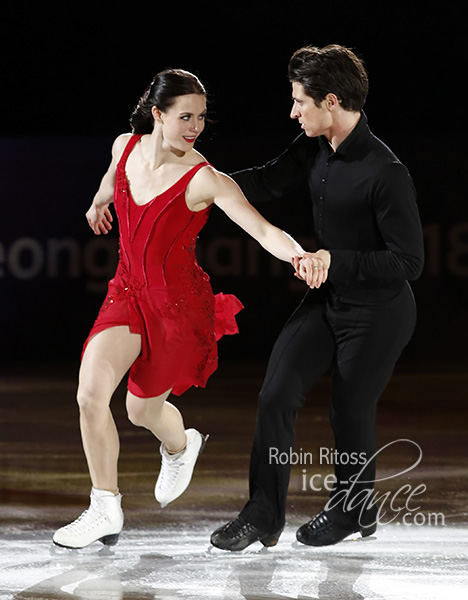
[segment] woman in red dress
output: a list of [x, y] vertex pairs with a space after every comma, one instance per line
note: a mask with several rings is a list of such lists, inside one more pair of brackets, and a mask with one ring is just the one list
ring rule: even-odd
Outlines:
[[[92, 484], [90, 507], [76, 520], [55, 532], [53, 540], [59, 546], [80, 548], [98, 540], [106, 544], [115, 544], [124, 524], [117, 470], [119, 438], [110, 409], [111, 396], [129, 370], [126, 405], [130, 421], [151, 431], [161, 443], [162, 466], [155, 488], [156, 499], [164, 506], [182, 494], [189, 484], [195, 463], [206, 439], [195, 429], [185, 430], [182, 416], [176, 407], [167, 400], [170, 393], [179, 395], [191, 386], [203, 386], [217, 366], [217, 341], [223, 334], [238, 332], [234, 316], [243, 306], [234, 296], [220, 294], [214, 296], [207, 276], [197, 263], [195, 255], [196, 236], [207, 220], [210, 209], [215, 204], [278, 259], [290, 262], [305, 252], [291, 237], [265, 220], [247, 201], [234, 181], [211, 166], [192, 146], [206, 125], [206, 93], [200, 81], [193, 74], [180, 70], [166, 70], [155, 76], [131, 116], [132, 133], [119, 136], [113, 144], [111, 164], [86, 215], [89, 224], [95, 234], [106, 234], [111, 228], [113, 219], [109, 207], [113, 201], [119, 224], [120, 254], [116, 276], [109, 282], [108, 293], [83, 349], [77, 397], [80, 411], [80, 428]], [[319, 261], [301, 261], [301, 274], [310, 286], [319, 285], [327, 276]]]

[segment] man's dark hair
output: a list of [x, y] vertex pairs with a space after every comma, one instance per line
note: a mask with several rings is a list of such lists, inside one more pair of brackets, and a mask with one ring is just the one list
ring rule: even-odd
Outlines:
[[343, 109], [351, 111], [360, 111], [365, 103], [368, 91], [368, 77], [362, 61], [348, 48], [338, 45], [329, 45], [322, 48], [311, 46], [301, 48], [292, 55], [288, 68], [289, 81], [302, 84], [307, 95], [313, 98], [317, 106], [321, 103], [329, 92], [336, 95]]

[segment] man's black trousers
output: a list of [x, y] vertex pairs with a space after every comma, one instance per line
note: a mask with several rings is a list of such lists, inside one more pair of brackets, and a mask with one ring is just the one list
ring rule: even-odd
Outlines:
[[[346, 497], [347, 505], [341, 508], [352, 518], [357, 518], [356, 510], [348, 511], [349, 503], [364, 489], [373, 488], [373, 483], [375, 476], [376, 428], [376, 412], [378, 400], [390, 378], [397, 360], [413, 333], [416, 320], [416, 309], [410, 285], [406, 284], [398, 295], [382, 303], [361, 305], [338, 301], [331, 294], [317, 301], [314, 296], [318, 290], [310, 290], [284, 327], [273, 348], [259, 400], [256, 427], [251, 457], [249, 478], [250, 498], [241, 513], [244, 518], [263, 531], [275, 532], [285, 524], [286, 499], [290, 475], [290, 464], [281, 464], [271, 456], [294, 452], [296, 415], [316, 382], [331, 366], [332, 394], [329, 414], [338, 456], [365, 456], [369, 464], [335, 464], [336, 488], [331, 494], [337, 498]], [[310, 431], [310, 439], [313, 444], [314, 431]], [[313, 394], [307, 401], [313, 401]]]

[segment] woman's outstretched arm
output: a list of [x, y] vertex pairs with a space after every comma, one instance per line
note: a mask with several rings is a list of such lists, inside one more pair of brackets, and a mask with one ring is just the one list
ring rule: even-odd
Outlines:
[[305, 253], [304, 249], [288, 234], [268, 221], [249, 203], [236, 183], [228, 176], [215, 170], [211, 166], [200, 170], [191, 182], [186, 196], [188, 207], [192, 210], [200, 209], [214, 203], [232, 220], [262, 245], [266, 250], [279, 259], [300, 266], [298, 272], [308, 285], [316, 287], [325, 281], [327, 276], [327, 270], [319, 258], [315, 260], [294, 261], [298, 257], [302, 257]]

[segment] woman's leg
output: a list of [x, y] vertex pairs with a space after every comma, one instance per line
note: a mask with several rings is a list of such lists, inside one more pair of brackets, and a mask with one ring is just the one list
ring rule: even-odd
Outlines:
[[80, 424], [83, 446], [87, 461], [93, 488], [118, 492], [117, 464], [119, 451], [119, 438], [110, 409], [110, 403], [113, 393], [141, 350], [141, 335], [131, 333], [127, 326], [117, 326], [105, 330], [95, 335], [89, 342], [85, 350], [80, 369], [77, 399], [80, 411]]
[[80, 411], [80, 425], [84, 450], [87, 460], [92, 483], [89, 508], [76, 520], [56, 531], [53, 537], [54, 544], [70, 548], [82, 548], [98, 540], [111, 546], [116, 543], [123, 526], [124, 518], [121, 506], [121, 496], [118, 492], [117, 464], [119, 451], [119, 438], [110, 409], [110, 400], [116, 388], [125, 374], [140, 352], [141, 343], [139, 335], [131, 333], [127, 326], [118, 326], [102, 331], [91, 338], [85, 350], [80, 370], [77, 398]]
[[185, 430], [182, 416], [176, 407], [166, 400], [170, 392], [170, 390], [159, 396], [150, 398], [140, 398], [129, 392], [127, 394], [127, 409], [129, 418], [132, 423], [150, 430], [161, 443], [160, 451], [162, 460], [161, 469], [155, 487], [155, 498], [163, 507], [177, 498], [185, 491], [190, 482], [197, 459], [204, 445], [206, 438], [195, 429]]
[[127, 393], [127, 406], [128, 416], [130, 420], [134, 425], [144, 427], [152, 432], [164, 445], [169, 453], [177, 453], [185, 447], [187, 440], [182, 416], [178, 409], [166, 400], [170, 394], [169, 390], [158, 397], [148, 398], [141, 398], [136, 396], [130, 392]]

